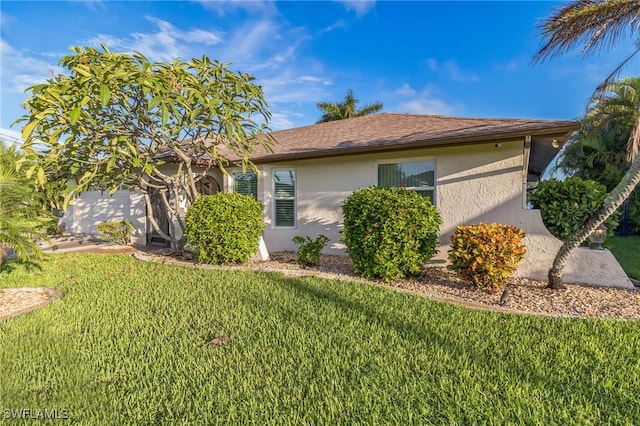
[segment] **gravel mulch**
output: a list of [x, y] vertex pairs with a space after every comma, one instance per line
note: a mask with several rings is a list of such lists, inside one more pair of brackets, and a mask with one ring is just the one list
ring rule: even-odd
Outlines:
[[62, 297], [62, 292], [56, 288], [34, 287], [24, 287], [18, 288], [0, 289], [0, 320], [9, 319], [47, 305], [52, 302]]
[[[412, 279], [400, 280], [385, 284], [379, 281], [373, 283], [426, 296], [433, 299], [462, 304], [469, 307], [500, 311], [553, 316], [631, 319], [640, 319], [640, 290], [631, 290], [600, 287], [578, 284], [567, 284], [566, 290], [552, 290], [546, 288], [546, 282], [518, 278], [512, 279], [507, 288], [508, 296], [504, 305], [499, 305], [501, 294], [490, 294], [485, 291], [473, 288], [458, 278], [451, 272], [440, 266], [426, 267], [420, 276]], [[296, 254], [292, 252], [271, 253], [270, 261], [260, 262], [251, 262], [250, 266], [257, 269], [294, 271], [298, 274], [319, 274], [323, 277], [365, 281], [352, 274], [352, 263], [348, 257], [323, 255], [319, 266], [311, 268], [301, 268], [296, 262]]]

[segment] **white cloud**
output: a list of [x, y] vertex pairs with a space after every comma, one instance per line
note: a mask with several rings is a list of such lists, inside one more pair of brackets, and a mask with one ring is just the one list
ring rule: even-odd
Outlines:
[[440, 73], [446, 76], [450, 79], [457, 82], [462, 83], [476, 82], [479, 81], [479, 77], [475, 73], [463, 71], [454, 60], [447, 60], [443, 62], [439, 62], [434, 59], [430, 58], [424, 61], [425, 63], [431, 71]]
[[277, 13], [276, 3], [272, 1], [240, 0], [199, 0], [198, 2], [206, 9], [211, 10], [222, 16], [223, 16], [228, 12], [240, 9], [256, 14], [272, 14]]
[[436, 60], [432, 58], [429, 58], [424, 61], [431, 71], [436, 71], [437, 69], [437, 62]]
[[403, 83], [400, 87], [393, 92], [396, 95], [401, 96], [395, 109], [399, 112], [417, 114], [453, 115], [456, 111], [455, 107], [441, 99], [439, 99], [433, 95], [433, 88], [427, 87], [419, 92], [414, 89], [407, 83]]
[[279, 130], [292, 128], [294, 126], [293, 122], [289, 118], [292, 112], [288, 111], [283, 111], [281, 112], [273, 113], [270, 121], [269, 126], [272, 130]]
[[518, 59], [511, 59], [513, 60], [503, 63], [496, 63], [492, 66], [496, 71], [507, 72], [512, 72], [517, 71], [520, 67], [520, 62], [522, 62]]
[[103, 1], [101, 0], [80, 0], [79, 2], [85, 5], [89, 10], [94, 11], [107, 9]]
[[17, 143], [19, 146], [23, 141], [21, 135], [19, 131], [12, 130], [10, 129], [0, 128], [0, 143], [4, 143], [6, 147], [7, 146]]
[[344, 5], [345, 8], [349, 11], [354, 11], [358, 17], [364, 15], [374, 8], [376, 4], [376, 0], [335, 0]]
[[320, 83], [324, 85], [332, 85], [333, 83], [325, 78], [304, 75], [298, 78], [299, 81], [303, 82]]
[[442, 100], [436, 99], [430, 99], [429, 97], [425, 97], [400, 104], [401, 111], [408, 113], [417, 114], [446, 115], [453, 115], [455, 110], [455, 109]]
[[319, 32], [321, 33], [325, 33], [341, 28], [346, 28], [347, 25], [345, 20], [339, 20], [333, 24], [324, 28]]
[[0, 62], [0, 73], [2, 84], [2, 93], [23, 93], [25, 89], [29, 86], [43, 82], [47, 78], [51, 76], [51, 73], [59, 73], [63, 70], [54, 64], [32, 57], [30, 57], [10, 46], [6, 40], [0, 38], [0, 57], [3, 59]]
[[98, 45], [102, 43], [115, 50], [138, 51], [145, 55], [149, 60], [167, 62], [188, 56], [190, 43], [198, 43], [210, 46], [218, 45], [222, 40], [222, 34], [217, 31], [207, 31], [200, 29], [189, 30], [185, 31], [177, 28], [169, 22], [147, 15], [146, 19], [155, 25], [159, 29], [155, 32], [147, 33], [136, 32], [125, 38], [120, 38], [105, 34], [101, 34], [87, 42], [92, 45]]
[[401, 96], [414, 96], [416, 93], [414, 89], [410, 87], [411, 86], [407, 83], [403, 83], [401, 87], [395, 90], [394, 94], [395, 93]]

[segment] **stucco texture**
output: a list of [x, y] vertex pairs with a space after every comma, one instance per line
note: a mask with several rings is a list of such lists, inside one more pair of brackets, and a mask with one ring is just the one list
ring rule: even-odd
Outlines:
[[[525, 173], [524, 169], [525, 145], [523, 140], [474, 144], [465, 146], [419, 149], [386, 153], [347, 156], [315, 160], [303, 160], [260, 165], [259, 197], [265, 205], [265, 225], [264, 238], [269, 251], [296, 250], [297, 246], [290, 241], [295, 235], [315, 237], [321, 233], [331, 239], [324, 253], [346, 255], [345, 247], [341, 240], [342, 219], [341, 206], [345, 198], [357, 189], [377, 184], [377, 165], [381, 162], [434, 160], [436, 164], [436, 205], [442, 216], [439, 253], [434, 259], [435, 263], [445, 264], [450, 238], [458, 225], [491, 222], [515, 225], [527, 232], [525, 243], [529, 251], [516, 273], [517, 276], [540, 280], [544, 279], [562, 242], [552, 236], [542, 223], [539, 211], [525, 209]], [[580, 249], [573, 254], [566, 269], [565, 282], [634, 288], [613, 256], [607, 251]], [[295, 169], [297, 221], [294, 228], [276, 228], [273, 224], [272, 171], [279, 169]]]

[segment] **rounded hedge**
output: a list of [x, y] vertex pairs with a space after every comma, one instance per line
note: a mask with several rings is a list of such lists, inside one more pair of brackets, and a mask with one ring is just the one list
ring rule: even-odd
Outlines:
[[421, 272], [424, 265], [437, 251], [437, 234], [442, 221], [439, 212], [428, 199], [413, 191], [401, 188], [379, 188], [374, 186], [354, 191], [343, 203], [344, 228], [342, 237], [352, 261], [354, 273], [370, 278], [381, 278], [385, 281], [415, 275]]
[[257, 252], [259, 245], [259, 239], [264, 228], [263, 217], [263, 206], [251, 196], [234, 193], [220, 193], [199, 197], [188, 210], [185, 219], [185, 236], [189, 243], [197, 249], [198, 261], [202, 263], [215, 264], [244, 263]]
[[[529, 200], [535, 209], [540, 209], [543, 221], [548, 230], [557, 238], [564, 241], [578, 229], [597, 207], [601, 205], [607, 193], [605, 186], [595, 181], [573, 177], [562, 181], [555, 179], [540, 182], [539, 186], [529, 196]], [[618, 219], [620, 215], [616, 213], [606, 220], [605, 224], [611, 232], [618, 226]]]

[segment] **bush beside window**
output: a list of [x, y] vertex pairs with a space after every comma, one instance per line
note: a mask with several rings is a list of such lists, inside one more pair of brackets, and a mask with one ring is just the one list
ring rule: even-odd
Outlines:
[[330, 239], [324, 235], [320, 235], [314, 240], [307, 236], [305, 237], [297, 236], [292, 239], [293, 242], [300, 245], [300, 246], [297, 252], [297, 261], [300, 265], [307, 266], [311, 266], [318, 265], [320, 261], [320, 253]]
[[458, 226], [451, 238], [452, 242], [449, 257], [450, 264], [447, 268], [456, 272], [459, 277], [470, 282], [475, 286], [493, 292], [504, 288], [512, 274], [516, 269], [526, 253], [526, 249], [521, 240], [526, 236], [522, 230], [514, 226], [497, 224], [482, 224]]
[[[603, 201], [607, 193], [605, 186], [595, 181], [573, 177], [562, 181], [555, 179], [540, 182], [539, 186], [529, 196], [529, 200], [535, 209], [540, 209], [543, 221], [548, 230], [557, 238], [564, 241], [578, 229], [590, 215]], [[610, 232], [617, 228], [620, 214], [616, 213], [604, 222]]]
[[185, 219], [185, 236], [189, 243], [194, 247], [200, 263], [214, 264], [245, 263], [258, 251], [260, 237], [264, 226], [263, 219], [263, 206], [250, 195], [231, 193], [218, 193], [199, 197], [188, 210]]
[[415, 275], [421, 272], [425, 263], [437, 253], [437, 234], [442, 221], [439, 212], [428, 199], [412, 191], [401, 188], [377, 187], [370, 187], [354, 191], [343, 203], [344, 228], [342, 236], [353, 264], [354, 273], [369, 278], [381, 278], [386, 281]]

